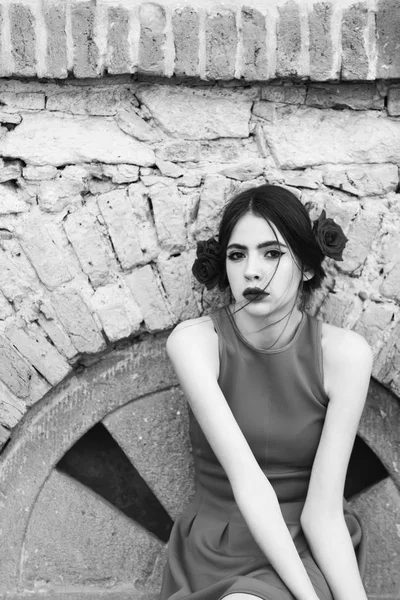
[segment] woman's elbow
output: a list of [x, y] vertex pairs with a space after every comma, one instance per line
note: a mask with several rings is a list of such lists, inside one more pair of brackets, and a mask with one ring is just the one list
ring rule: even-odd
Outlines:
[[323, 507], [312, 511], [305, 507], [302, 512], [300, 518], [300, 523], [303, 530], [306, 535], [311, 536], [316, 535], [317, 537], [321, 535], [321, 531], [325, 531], [337, 527], [340, 522], [344, 521], [343, 509], [339, 510], [330, 510]]

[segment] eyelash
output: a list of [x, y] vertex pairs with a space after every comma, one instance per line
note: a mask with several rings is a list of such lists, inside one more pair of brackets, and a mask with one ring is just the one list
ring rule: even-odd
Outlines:
[[[265, 254], [264, 256], [272, 260], [277, 260], [281, 258], [285, 253], [281, 251], [277, 250], [268, 250]], [[230, 260], [234, 262], [240, 260], [244, 255], [244, 253], [239, 251], [234, 251], [227, 255], [228, 260]], [[276, 256], [267, 256], [267, 255], [272, 253], [276, 254], [274, 255]], [[239, 259], [238, 257], [234, 258], [238, 255], [239, 255]]]

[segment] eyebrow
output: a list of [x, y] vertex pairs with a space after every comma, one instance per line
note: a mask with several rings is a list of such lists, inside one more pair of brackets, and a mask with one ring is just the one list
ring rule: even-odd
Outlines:
[[[265, 242], [258, 244], [256, 248], [259, 249], [267, 248], [271, 246], [277, 246], [287, 248], [285, 244], [275, 240], [271, 241]], [[228, 250], [232, 248], [237, 248], [243, 250], [248, 250], [248, 247], [244, 245], [237, 243], [232, 243], [227, 246], [227, 250]]]

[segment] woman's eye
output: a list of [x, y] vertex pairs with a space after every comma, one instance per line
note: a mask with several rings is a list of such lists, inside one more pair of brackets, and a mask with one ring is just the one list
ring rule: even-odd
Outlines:
[[240, 260], [244, 256], [242, 252], [236, 251], [234, 251], [227, 255], [228, 260], [235, 261]]
[[279, 250], [270, 250], [265, 253], [266, 258], [267, 257], [273, 259], [277, 259], [281, 258], [284, 254], [285, 253]]

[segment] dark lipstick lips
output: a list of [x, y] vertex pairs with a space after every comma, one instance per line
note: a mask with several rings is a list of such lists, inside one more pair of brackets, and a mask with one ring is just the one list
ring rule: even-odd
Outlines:
[[264, 290], [260, 288], [255, 287], [253, 288], [246, 288], [243, 293], [243, 296], [256, 297], [265, 296], [270, 294]]

